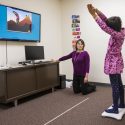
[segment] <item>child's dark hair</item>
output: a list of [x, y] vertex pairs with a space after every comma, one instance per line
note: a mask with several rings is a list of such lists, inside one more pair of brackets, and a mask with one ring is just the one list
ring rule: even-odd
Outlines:
[[118, 33], [121, 29], [122, 22], [120, 17], [115, 16], [108, 18], [106, 21], [107, 26], [108, 26], [116, 31], [118, 31]]
[[83, 40], [82, 39], [78, 39], [76, 42], [76, 49], [77, 51], [77, 46], [78, 42], [81, 42], [83, 46], [84, 49], [85, 44]]

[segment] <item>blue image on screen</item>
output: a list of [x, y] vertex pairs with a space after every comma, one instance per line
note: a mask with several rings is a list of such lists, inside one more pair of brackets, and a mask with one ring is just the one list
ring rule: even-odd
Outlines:
[[14, 40], [34, 42], [40, 42], [40, 38], [41, 16], [40, 14], [35, 13], [23, 10], [15, 8], [2, 5], [0, 5], [0, 40]]

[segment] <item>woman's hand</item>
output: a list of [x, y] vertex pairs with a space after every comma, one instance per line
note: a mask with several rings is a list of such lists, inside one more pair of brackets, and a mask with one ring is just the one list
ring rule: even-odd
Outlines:
[[88, 83], [88, 77], [86, 77], [85, 76], [84, 81], [85, 84]]
[[88, 74], [87, 72], [84, 79], [84, 83], [88, 83]]
[[61, 62], [58, 60], [51, 59], [51, 61], [56, 62]]

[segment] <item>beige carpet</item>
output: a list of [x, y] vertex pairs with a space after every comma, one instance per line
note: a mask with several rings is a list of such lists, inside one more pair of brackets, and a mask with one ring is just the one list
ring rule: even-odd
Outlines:
[[[18, 105], [17, 107], [12, 106], [11, 104], [9, 105], [0, 105], [0, 125], [124, 125], [125, 123], [125, 115], [121, 121], [118, 121], [114, 119], [108, 118], [103, 118], [101, 117], [101, 113], [108, 107], [112, 104], [111, 95], [111, 88], [109, 87], [103, 87], [97, 86], [97, 91], [92, 93], [88, 95], [76, 94], [73, 93], [72, 89], [68, 89], [58, 90], [52, 93], [47, 94], [42, 96], [38, 96], [38, 97], [26, 100]], [[52, 121], [50, 123], [46, 124], [48, 121]], [[83, 100], [88, 99], [85, 101]], [[72, 107], [75, 106], [74, 108]]]

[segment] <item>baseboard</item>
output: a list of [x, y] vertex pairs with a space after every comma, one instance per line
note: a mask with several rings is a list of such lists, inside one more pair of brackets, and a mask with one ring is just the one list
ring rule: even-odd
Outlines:
[[66, 79], [66, 81], [71, 82], [69, 81], [74, 81], [70, 79]]
[[97, 85], [98, 86], [106, 86], [108, 87], [112, 86], [108, 83], [102, 83], [89, 81], [89, 83], [93, 83]]
[[[108, 83], [104, 83], [96, 82], [89, 81], [89, 83], [93, 83], [97, 85], [98, 86], [105, 86], [109, 87], [112, 86]], [[72, 81], [74, 80], [69, 79], [66, 79], [66, 81]], [[124, 87], [125, 89], [125, 85], [123, 85]]]

